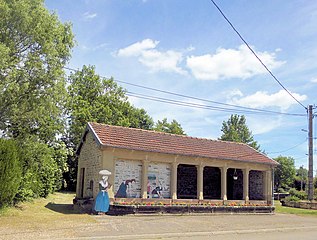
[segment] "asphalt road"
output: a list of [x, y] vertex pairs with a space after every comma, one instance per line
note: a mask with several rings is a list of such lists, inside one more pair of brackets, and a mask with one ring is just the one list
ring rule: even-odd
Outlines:
[[93, 221], [82, 223], [75, 223], [69, 222], [63, 227], [43, 229], [40, 227], [31, 231], [27, 229], [17, 229], [14, 233], [0, 236], [0, 239], [61, 239], [65, 240], [76, 239], [130, 239], [167, 239], [171, 240], [178, 239], [197, 239], [202, 240], [206, 239], [219, 240], [265, 240], [281, 240], [285, 239], [290, 240], [296, 239], [313, 240], [317, 240], [317, 217], [307, 216], [301, 216], [285, 214], [277, 214], [273, 215], [150, 215], [145, 215], [109, 216], [98, 216], [94, 215], [88, 216]]
[[107, 216], [94, 216], [97, 220], [98, 224], [86, 228], [78, 231], [73, 239], [191, 239], [240, 240], [257, 239], [262, 240], [285, 239], [290, 240], [294, 239], [317, 240], [317, 218], [313, 217], [279, 214], [274, 215], [202, 215], [172, 216], [168, 215], [152, 216], [125, 216], [121, 217]]

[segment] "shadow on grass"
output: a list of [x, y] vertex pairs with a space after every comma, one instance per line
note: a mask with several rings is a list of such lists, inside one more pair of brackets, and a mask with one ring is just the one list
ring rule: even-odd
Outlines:
[[58, 204], [50, 202], [45, 207], [51, 210], [59, 213], [68, 214], [83, 214], [80, 211], [76, 210], [74, 210], [73, 204]]

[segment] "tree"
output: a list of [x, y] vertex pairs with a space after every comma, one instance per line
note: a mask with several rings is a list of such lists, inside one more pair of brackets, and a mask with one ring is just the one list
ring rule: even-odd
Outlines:
[[21, 171], [21, 166], [19, 161], [17, 147], [15, 141], [12, 140], [0, 139], [0, 208], [6, 205], [11, 205], [20, 185]]
[[[152, 118], [148, 115], [144, 109], [137, 109], [130, 104], [125, 94], [125, 90], [116, 84], [113, 79], [109, 79], [103, 78], [96, 74], [94, 66], [83, 66], [82, 71], [77, 71], [69, 76], [68, 99], [67, 107], [68, 123], [69, 127], [68, 131], [69, 135], [64, 138], [68, 147], [74, 151], [78, 144], [86, 126], [87, 122], [95, 122], [121, 126], [147, 129], [151, 129], [153, 122]], [[74, 159], [73, 154], [69, 153], [68, 161], [69, 169], [69, 173], [65, 176], [68, 182], [68, 188], [74, 189], [77, 176], [77, 163]]]
[[227, 121], [223, 121], [221, 130], [223, 133], [219, 140], [228, 141], [238, 142], [245, 143], [251, 147], [257, 150], [261, 149], [260, 148], [258, 144], [254, 139], [252, 133], [249, 129], [246, 124], [246, 119], [244, 115], [240, 116], [236, 114], [235, 114], [230, 116], [230, 117]]
[[78, 144], [87, 122], [95, 122], [108, 124], [122, 126], [146, 129], [150, 129], [153, 124], [152, 118], [148, 115], [144, 109], [138, 109], [133, 107], [128, 101], [124, 89], [116, 84], [113, 79], [109, 79], [103, 78], [96, 74], [94, 66], [83, 66], [82, 70], [71, 74], [69, 78], [70, 84], [68, 88], [68, 93], [69, 97], [67, 107], [69, 119], [69, 142], [73, 148]]
[[278, 157], [273, 159], [279, 163], [279, 165], [275, 168], [274, 173], [274, 185], [276, 189], [281, 188], [287, 189], [291, 187], [295, 179], [296, 170], [295, 167], [295, 160], [291, 157], [280, 156]]
[[181, 135], [186, 135], [180, 124], [175, 120], [171, 120], [173, 121], [169, 123], [167, 122], [167, 118], [164, 118], [162, 121], [158, 120], [153, 129], [154, 130], [156, 131], [169, 133]]
[[65, 87], [66, 83], [63, 67], [69, 59], [74, 42], [70, 24], [64, 24], [60, 22], [56, 14], [51, 13], [44, 7], [44, 0], [0, 0], [0, 113], [0, 129], [1, 135], [15, 140], [18, 146], [20, 159], [22, 167], [22, 179], [16, 199], [23, 199], [29, 197], [44, 196], [57, 189], [59, 175], [57, 155], [59, 150], [53, 147], [57, 142], [57, 136], [63, 132], [65, 124], [63, 120], [66, 91]]
[[301, 167], [297, 169], [296, 168], [296, 172], [294, 182], [294, 187], [298, 190], [305, 190], [306, 188], [306, 184], [308, 180], [308, 170], [302, 167]]
[[71, 50], [74, 44], [70, 24], [62, 24], [55, 14], [51, 14], [44, 6], [44, 0], [0, 0], [0, 59], [0, 129], [8, 136], [16, 138], [23, 138], [29, 135], [37, 135], [39, 139], [48, 142], [54, 140], [57, 133], [63, 131], [63, 124], [61, 120], [63, 103], [65, 94], [65, 80], [63, 72], [63, 67], [70, 56]]

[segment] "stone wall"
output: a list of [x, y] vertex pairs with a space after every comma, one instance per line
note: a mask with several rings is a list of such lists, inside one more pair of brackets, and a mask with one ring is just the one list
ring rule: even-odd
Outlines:
[[179, 164], [177, 172], [177, 198], [180, 199], [188, 198], [189, 199], [193, 199], [197, 198], [197, 170], [196, 166], [192, 165]]
[[204, 199], [220, 199], [221, 197], [221, 172], [219, 168], [215, 167], [204, 167], [203, 178], [203, 189]]
[[262, 200], [264, 199], [263, 190], [263, 184], [264, 182], [263, 173], [264, 172], [260, 171], [251, 170], [249, 173], [249, 199], [252, 200]]
[[[102, 153], [91, 133], [89, 132], [86, 136], [84, 140], [78, 160], [78, 174], [80, 175], [84, 167], [84, 176], [79, 176], [78, 175], [77, 188], [77, 197], [82, 197], [87, 198], [96, 196], [99, 190], [99, 186], [98, 182], [100, 181], [98, 172], [102, 169], [102, 163], [101, 159]], [[81, 188], [83, 191], [83, 196], [78, 196]], [[83, 177], [83, 181], [84, 185], [80, 182], [81, 177]], [[93, 187], [93, 189], [90, 188]]]

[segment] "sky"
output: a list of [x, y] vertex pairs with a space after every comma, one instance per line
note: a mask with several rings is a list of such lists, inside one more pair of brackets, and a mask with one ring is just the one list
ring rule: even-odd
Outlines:
[[[217, 139], [221, 136], [222, 121], [227, 121], [231, 114], [245, 115], [248, 127], [263, 150], [272, 158], [280, 155], [294, 157], [296, 167], [302, 166], [308, 169], [308, 149], [307, 134], [308, 124], [305, 106], [317, 104], [316, 90], [317, 86], [317, 1], [309, 0], [270, 0], [266, 1], [258, 0], [214, 0], [220, 8], [262, 61], [283, 85], [301, 104], [294, 100], [263, 67], [225, 20], [210, 0], [188, 1], [175, 0], [45, 0], [46, 7], [57, 14], [62, 22], [72, 22], [76, 43], [72, 56], [67, 66], [76, 69], [81, 69], [83, 65], [94, 65], [98, 74], [108, 78], [113, 77], [129, 94], [129, 101], [136, 107], [145, 109], [155, 122], [166, 117], [170, 122], [174, 119], [180, 123], [188, 136]], [[279, 114], [256, 114], [243, 111], [218, 109], [220, 108], [234, 108], [214, 102], [270, 111], [297, 114], [302, 116]], [[134, 86], [132, 84], [179, 94], [173, 95]], [[314, 169], [316, 169], [317, 147], [314, 143]], [[179, 105], [162, 103], [168, 99]], [[312, 128], [317, 131], [316, 117]], [[161, 102], [147, 99], [159, 97]], [[211, 110], [201, 106], [218, 107]], [[187, 107], [193, 104], [199, 108]]]

